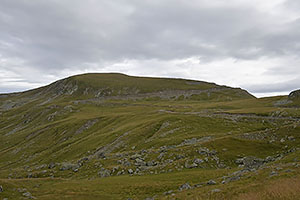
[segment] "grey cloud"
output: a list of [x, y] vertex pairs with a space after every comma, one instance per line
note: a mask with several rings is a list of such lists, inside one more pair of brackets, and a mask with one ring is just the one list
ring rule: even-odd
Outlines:
[[[104, 1], [38, 1], [14, 1], [4, 0], [0, 9], [2, 15], [1, 26], [3, 31], [0, 37], [14, 46], [6, 49], [8, 56], [15, 56], [22, 57], [32, 65], [56, 68], [64, 66], [71, 66], [85, 61], [98, 62], [102, 60], [143, 59], [157, 58], [162, 59], [170, 59], [197, 56], [205, 58], [217, 59], [223, 57], [252, 58], [252, 49], [257, 47], [261, 49], [254, 57], [257, 57], [269, 49], [277, 49], [269, 45], [277, 44], [272, 40], [283, 40], [281, 35], [275, 36], [271, 34], [266, 36], [263, 30], [264, 23], [258, 27], [252, 28], [259, 21], [264, 21], [264, 14], [259, 12], [252, 8], [244, 7], [205, 7], [189, 5], [183, 1], [153, 1], [115, 1], [114, 5], [109, 5]], [[247, 33], [250, 33], [251, 43], [245, 41], [245, 36], [248, 37]], [[126, 5], [129, 11], [125, 11], [120, 8]], [[257, 39], [257, 28], [262, 33]], [[270, 41], [264, 44], [261, 40]], [[299, 39], [291, 36], [291, 40]], [[119, 5], [118, 10], [113, 7]], [[240, 37], [241, 41], [236, 39]]]
[[[132, 59], [139, 60], [148, 60], [155, 59], [165, 61], [176, 59], [182, 59], [190, 57], [197, 57], [203, 62], [212, 62], [228, 58], [232, 58], [240, 60], [256, 60], [262, 57], [281, 57], [287, 55], [299, 56], [300, 40], [300, 20], [280, 22], [279, 18], [271, 15], [245, 3], [230, 2], [221, 4], [217, 1], [150, 0], [122, 0], [108, 1], [100, 0], [96, 1], [92, 0], [54, 0], [46, 1], [38, 0], [34, 1], [24, 0], [2, 0], [0, 8], [0, 56], [8, 60], [20, 60], [16, 64], [4, 65], [0, 63], [0, 68], [18, 73], [21, 68], [28, 69], [33, 75], [23, 75], [28, 80], [37, 74], [44, 74], [59, 77], [62, 70], [73, 70], [88, 69], [87, 64], [97, 65], [99, 69], [106, 69], [108, 63], [117, 63]], [[294, 5], [296, 1], [289, 0], [280, 6], [288, 10], [299, 5]], [[172, 69], [163, 73], [171, 73]], [[39, 78], [43, 79], [44, 75]]]

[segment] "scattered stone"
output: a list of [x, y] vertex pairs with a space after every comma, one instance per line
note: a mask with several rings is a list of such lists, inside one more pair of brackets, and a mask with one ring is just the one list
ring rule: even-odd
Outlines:
[[154, 200], [154, 197], [149, 197], [144, 200]]
[[26, 197], [30, 199], [35, 199], [37, 198], [33, 197], [31, 193], [27, 191], [28, 192], [24, 192], [22, 195], [25, 197]]
[[202, 159], [196, 158], [194, 161], [194, 163], [198, 165], [204, 162]]
[[31, 173], [30, 172], [27, 176], [27, 178], [33, 178], [33, 174]]
[[270, 174], [270, 176], [274, 176], [279, 174], [275, 171], [272, 171]]
[[180, 154], [176, 155], [175, 157], [177, 160], [185, 158], [185, 156]]
[[216, 181], [212, 180], [209, 180], [207, 183], [207, 185], [216, 185]]
[[234, 162], [236, 162], [236, 164], [241, 164], [239, 165], [247, 169], [256, 169], [263, 165], [265, 161], [264, 159], [256, 158], [252, 156], [248, 156], [250, 157], [246, 157], [238, 159]]
[[50, 163], [48, 166], [49, 169], [53, 169], [55, 167], [55, 163]]
[[90, 128], [94, 125], [100, 120], [97, 119], [92, 119], [94, 120], [90, 120], [88, 121], [75, 132], [75, 135], [79, 134]]
[[294, 170], [288, 169], [283, 171], [286, 173], [289, 173], [293, 171]]
[[244, 163], [244, 159], [242, 158], [238, 158], [240, 159], [236, 159], [235, 163], [241, 165], [245, 164]]
[[210, 193], [217, 193], [222, 191], [219, 189], [214, 189], [210, 191], [212, 192]]
[[170, 191], [164, 192], [164, 195], [168, 195], [173, 193], [173, 190], [168, 190]]
[[128, 169], [128, 173], [131, 174], [133, 174], [134, 171], [132, 169]]
[[148, 161], [146, 164], [146, 166], [156, 166], [158, 164], [156, 162], [152, 161]]
[[295, 141], [295, 138], [293, 136], [289, 136], [288, 139], [288, 140], [293, 141]]
[[267, 156], [269, 157], [266, 157], [265, 161], [268, 162], [272, 162], [276, 160], [271, 156]]
[[98, 172], [98, 175], [103, 178], [105, 177], [109, 177], [111, 174], [110, 170], [102, 168], [101, 171]]
[[223, 177], [224, 179], [222, 182], [222, 184], [224, 184], [235, 181], [240, 180], [241, 176], [241, 174], [236, 174], [238, 175], [235, 175], [227, 177]]
[[132, 165], [131, 164], [130, 162], [126, 160], [127, 161], [125, 161], [122, 163], [124, 167], [128, 167]]
[[60, 169], [62, 171], [69, 170], [73, 170], [73, 171], [81, 167], [77, 164], [65, 163], [63, 163]]
[[188, 184], [190, 183], [186, 183], [182, 185], [179, 187], [180, 192], [181, 191], [186, 190], [193, 188]]
[[18, 188], [17, 190], [18, 192], [23, 193], [27, 191], [27, 189], [25, 188]]
[[163, 158], [164, 154], [165, 153], [160, 153], [160, 155], [156, 158], [160, 160]]

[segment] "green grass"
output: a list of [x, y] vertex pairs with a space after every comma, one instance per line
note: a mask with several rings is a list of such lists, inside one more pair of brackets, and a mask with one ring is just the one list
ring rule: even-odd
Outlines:
[[[286, 152], [300, 147], [300, 126], [298, 118], [300, 114], [296, 101], [291, 104], [279, 105], [275, 102], [287, 100], [286, 96], [257, 99], [243, 90], [224, 87], [209, 83], [178, 79], [171, 79], [132, 77], [120, 74], [87, 74], [69, 78], [51, 85], [31, 91], [0, 98], [0, 183], [5, 189], [0, 198], [16, 199], [22, 196], [17, 188], [26, 188], [39, 199], [142, 199], [155, 196], [159, 199], [173, 199], [170, 195], [162, 195], [169, 190], [174, 190], [177, 199], [232, 199], [240, 196], [246, 198], [259, 188], [263, 180], [274, 183], [289, 177], [288, 173], [269, 180], [270, 168], [281, 165], [287, 168], [298, 160], [297, 152]], [[224, 185], [220, 184], [222, 177], [240, 169], [235, 162], [237, 158], [248, 156], [263, 158], [284, 153], [282, 160], [268, 163], [268, 167], [249, 174], [239, 181]], [[166, 98], [155, 97], [146, 95], [141, 98], [95, 98], [94, 93], [101, 90], [108, 96], [141, 94], [175, 90], [205, 90], [206, 92], [186, 97]], [[137, 154], [141, 154], [145, 162], [155, 161], [160, 164], [137, 175], [129, 176], [126, 170], [138, 168], [131, 157]], [[207, 186], [179, 192], [178, 187], [184, 183], [197, 184], [207, 181], [214, 178], [219, 183], [215, 186]], [[73, 94], [57, 96], [50, 101], [46, 101], [61, 91], [53, 86], [60, 87], [64, 84], [73, 86], [62, 91], [68, 90], [78, 84], [78, 90]], [[118, 166], [120, 171], [124, 170], [126, 175], [116, 176], [116, 171], [112, 177], [100, 178], [98, 172], [103, 168], [111, 171]], [[63, 163], [77, 164], [81, 158], [89, 158], [77, 172], [70, 170], [60, 170]], [[214, 157], [199, 154], [198, 150], [205, 147], [216, 152], [215, 156], [226, 166], [220, 167]], [[184, 168], [186, 163], [192, 163], [195, 158], [206, 160], [200, 167], [193, 169]], [[101, 149], [106, 149], [106, 158], [97, 158], [96, 153]], [[2, 109], [9, 100], [17, 105], [11, 109]], [[119, 163], [125, 159], [131, 162], [131, 166], [125, 166]], [[217, 188], [222, 189], [221, 193], [211, 194], [211, 190]], [[57, 163], [53, 169], [48, 168], [49, 163]], [[90, 88], [90, 94], [83, 94], [86, 88]], [[216, 87], [223, 90], [208, 90]], [[298, 175], [297, 169], [291, 174]], [[91, 120], [96, 122], [89, 127]], [[263, 196], [264, 190], [258, 190]], [[35, 178], [27, 178], [29, 174]], [[162, 158], [157, 158], [163, 153]]]

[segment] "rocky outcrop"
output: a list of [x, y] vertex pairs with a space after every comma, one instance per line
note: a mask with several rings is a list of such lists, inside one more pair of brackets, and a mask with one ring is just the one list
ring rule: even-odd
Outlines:
[[293, 100], [298, 99], [300, 99], [300, 90], [296, 90], [292, 92], [291, 92], [288, 97], [288, 98]]

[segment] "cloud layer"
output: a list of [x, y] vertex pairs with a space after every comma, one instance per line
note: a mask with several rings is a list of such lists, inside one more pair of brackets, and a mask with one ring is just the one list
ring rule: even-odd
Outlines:
[[180, 0], [117, 0], [111, 1], [97, 0], [52, 0], [48, 1], [10, 0], [1, 0], [0, 12], [0, 92], [18, 91], [43, 85], [60, 78], [78, 73], [91, 72], [120, 72], [135, 75], [191, 78], [246, 88], [258, 96], [269, 94], [284, 94], [299, 87], [300, 79], [299, 63], [300, 59], [300, 3], [295, 0], [269, 0], [261, 1], [231, 0], [227, 1], [211, 0], [192, 0], [188, 1]]

